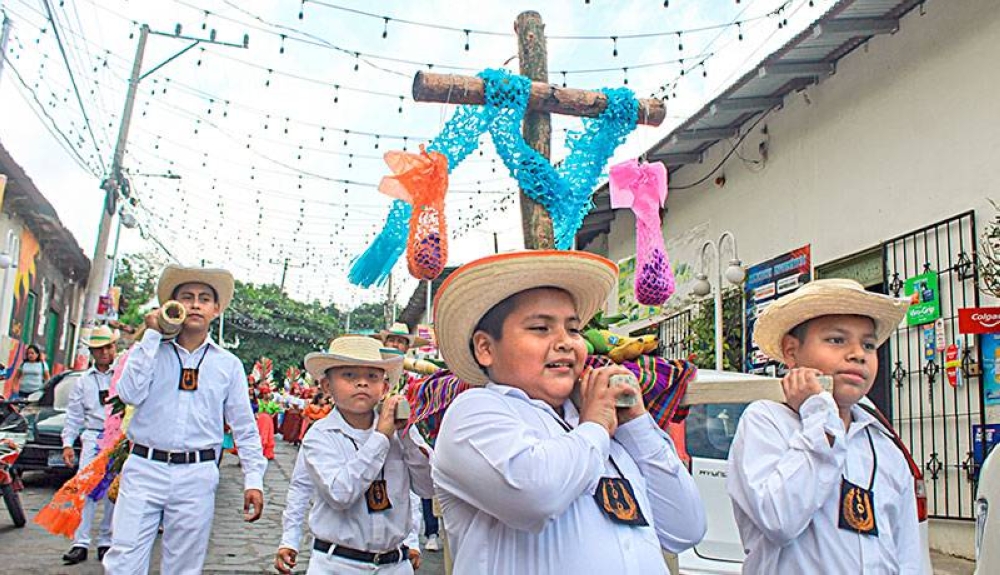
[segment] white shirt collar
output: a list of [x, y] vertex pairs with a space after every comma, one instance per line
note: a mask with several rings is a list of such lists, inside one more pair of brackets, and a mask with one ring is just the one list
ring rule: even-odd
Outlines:
[[560, 419], [570, 422], [579, 422], [579, 413], [577, 409], [568, 398], [563, 405], [563, 416], [559, 416], [557, 412], [547, 403], [541, 400], [531, 398], [522, 389], [511, 386], [490, 381], [485, 387], [502, 395], [513, 397], [526, 402], [537, 408], [541, 409]]
[[338, 408], [334, 407], [326, 418], [331, 419], [331, 426], [335, 429], [356, 440], [363, 439], [376, 429], [377, 421], [377, 416], [373, 418], [372, 424], [370, 428], [366, 430], [358, 429], [350, 425], [343, 417]]
[[199, 347], [194, 350], [189, 352], [182, 346], [178, 345], [176, 338], [169, 340], [168, 344], [169, 343], [173, 345], [180, 351], [184, 351], [185, 353], [196, 353], [200, 350], [209, 345], [217, 349], [222, 349], [219, 345], [215, 343], [211, 336], [212, 335], [207, 335], [205, 340]]

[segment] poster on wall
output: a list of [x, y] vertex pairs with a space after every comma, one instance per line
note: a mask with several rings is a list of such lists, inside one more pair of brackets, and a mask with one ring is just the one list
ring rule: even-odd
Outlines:
[[797, 289], [812, 280], [810, 246], [809, 244], [748, 268], [745, 286], [745, 329], [746, 355], [744, 361], [744, 368], [747, 373], [765, 374], [775, 374], [777, 363], [770, 359], [754, 345], [752, 335], [756, 319], [772, 301]]
[[933, 322], [940, 317], [938, 278], [937, 272], [932, 270], [905, 280], [904, 289], [905, 297], [910, 300], [910, 306], [907, 312], [907, 326], [921, 325]]
[[619, 270], [618, 283], [618, 313], [626, 317], [619, 323], [630, 323], [642, 320], [657, 314], [661, 310], [660, 306], [654, 306], [642, 305], [637, 301], [634, 293], [635, 273], [637, 259], [634, 255], [618, 261]]
[[977, 424], [972, 425], [973, 454], [975, 463], [980, 467], [984, 462], [986, 457], [997, 444], [1000, 444], [1000, 424], [996, 423], [992, 423], [984, 426]]
[[983, 386], [982, 390], [985, 406], [1000, 405], [1000, 383], [997, 379], [997, 373], [998, 363], [997, 353], [1000, 352], [1000, 334], [994, 333], [980, 335], [980, 345], [982, 346], [983, 362]]

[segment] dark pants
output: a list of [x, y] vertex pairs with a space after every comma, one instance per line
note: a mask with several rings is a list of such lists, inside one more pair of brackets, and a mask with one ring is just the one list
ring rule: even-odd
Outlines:
[[425, 525], [425, 531], [424, 536], [429, 537], [432, 535], [437, 535], [439, 531], [439, 526], [437, 517], [433, 513], [432, 499], [421, 499], [423, 516]]

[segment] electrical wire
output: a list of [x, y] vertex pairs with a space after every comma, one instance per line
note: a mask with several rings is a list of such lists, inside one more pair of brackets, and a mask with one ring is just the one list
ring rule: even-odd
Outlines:
[[735, 154], [739, 146], [760, 122], [779, 106], [775, 106], [760, 113], [758, 118], [750, 126], [743, 135], [739, 137], [735, 144], [731, 144], [731, 150], [720, 160], [718, 164], [703, 177], [691, 183], [682, 185], [670, 185], [671, 191], [676, 191], [690, 189], [703, 183], [713, 176], [726, 162], [729, 158]]
[[52, 12], [51, 4], [49, 0], [42, 0], [46, 9], [60, 53], [67, 70], [70, 80], [84, 119], [84, 123], [90, 136], [103, 171], [108, 171], [102, 156], [102, 152], [98, 144], [92, 128], [91, 123], [77, 85], [74, 72], [68, 58], [59, 30], [59, 26]]

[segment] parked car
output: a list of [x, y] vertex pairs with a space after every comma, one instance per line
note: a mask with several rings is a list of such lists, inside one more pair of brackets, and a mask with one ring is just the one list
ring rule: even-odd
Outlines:
[[975, 540], [976, 558], [976, 575], [984, 575], [1000, 573], [1000, 454], [1000, 448], [994, 447], [987, 457], [980, 471], [979, 481], [975, 506], [976, 524]]
[[[52, 377], [45, 385], [43, 389], [28, 398], [30, 402], [21, 412], [28, 424], [27, 441], [17, 461], [18, 468], [28, 471], [37, 470], [70, 474], [75, 472], [75, 467], [70, 468], [65, 465], [62, 455], [62, 441], [61, 436], [65, 422], [65, 414], [72, 389], [84, 372], [80, 371], [66, 371]], [[78, 439], [75, 446], [77, 462], [82, 444]]]
[[[678, 556], [679, 574], [700, 575], [740, 574], [745, 555], [726, 486], [729, 452], [741, 416], [749, 403], [720, 403], [692, 406], [689, 415], [673, 435], [681, 458], [687, 462], [705, 505], [707, 529], [704, 539], [696, 546]], [[929, 552], [926, 495], [921, 474], [915, 481], [918, 502], [919, 524], [926, 573], [932, 573]], [[749, 380], [760, 376], [746, 374], [726, 373], [729, 377]], [[698, 370], [700, 374], [718, 379], [718, 374], [712, 370]], [[918, 466], [907, 455], [912, 470], [920, 474]], [[866, 397], [864, 402], [873, 407]]]

